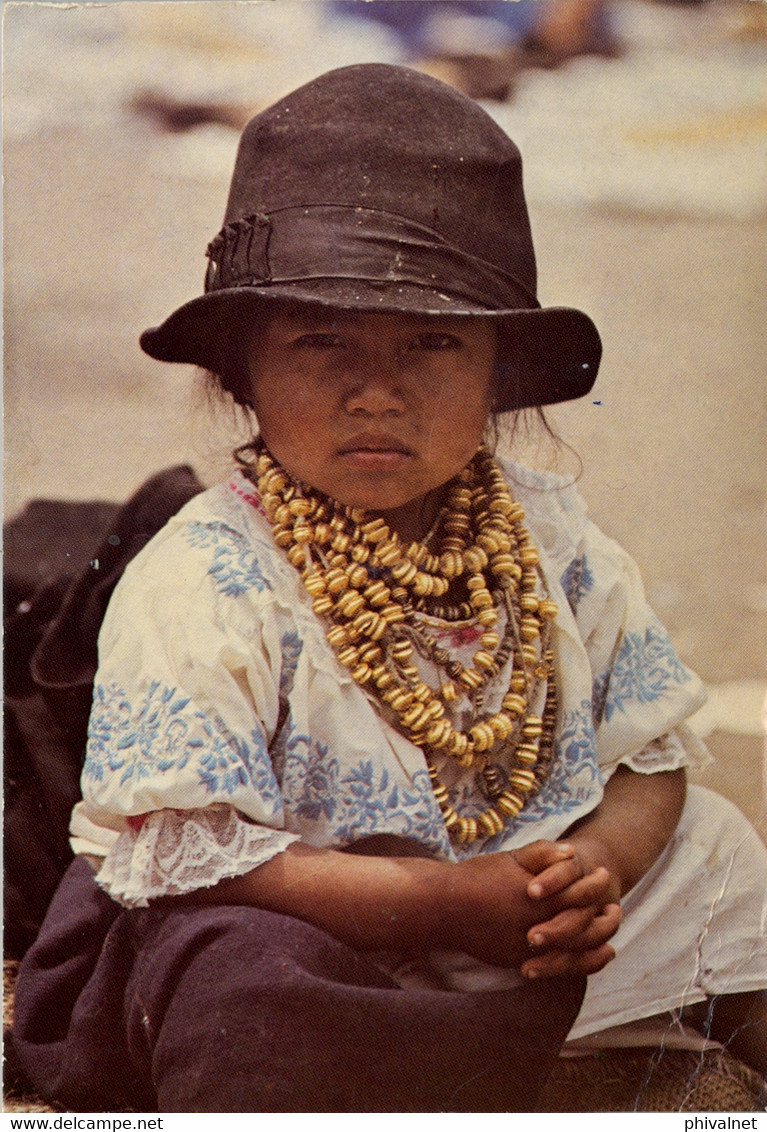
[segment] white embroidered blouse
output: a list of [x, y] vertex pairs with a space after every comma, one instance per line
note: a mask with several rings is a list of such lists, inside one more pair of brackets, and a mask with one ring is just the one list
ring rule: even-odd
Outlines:
[[[701, 682], [679, 662], [667, 633], [646, 603], [636, 567], [625, 552], [589, 521], [577, 490], [556, 477], [500, 460], [513, 494], [523, 505], [551, 596], [560, 606], [553, 637], [560, 701], [555, 756], [545, 787], [499, 835], [463, 848], [450, 843], [421, 752], [393, 727], [379, 705], [336, 659], [298, 574], [274, 543], [260, 500], [240, 472], [189, 502], [129, 565], [111, 600], [99, 640], [100, 655], [82, 784], [83, 798], [72, 811], [72, 849], [101, 859], [97, 880], [112, 897], [131, 907], [144, 905], [153, 897], [189, 891], [250, 870], [300, 839], [318, 847], [343, 846], [371, 834], [390, 833], [416, 839], [437, 856], [449, 859], [516, 847], [538, 838], [554, 839], [600, 802], [604, 783], [620, 762], [642, 773], [705, 763], [706, 751], [682, 722], [704, 702]], [[443, 623], [428, 619], [430, 631], [469, 664], [482, 630], [475, 622]], [[487, 807], [471, 772], [447, 767], [442, 776], [460, 813], [470, 815]], [[484, 704], [493, 712], [509, 684], [506, 669], [489, 686]], [[435, 686], [438, 673], [419, 657], [423, 678]]]

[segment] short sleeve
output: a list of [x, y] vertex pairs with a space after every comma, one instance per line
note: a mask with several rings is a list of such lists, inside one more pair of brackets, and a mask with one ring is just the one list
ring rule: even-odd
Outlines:
[[[280, 630], [266, 614], [269, 606], [228, 583], [220, 567], [227, 558], [188, 541], [188, 527], [160, 538], [132, 562], [114, 593], [102, 629], [99, 644], [99, 660], [82, 782], [84, 802], [93, 808], [129, 818], [160, 810], [197, 810], [217, 803], [234, 807], [249, 820], [278, 829], [284, 826], [283, 802], [268, 753], [279, 715]], [[251, 565], [250, 588], [268, 589], [269, 581]], [[218, 532], [224, 546], [228, 535]]]
[[592, 676], [591, 707], [598, 761], [607, 775], [621, 762], [640, 772], [674, 769], [682, 765], [700, 765], [708, 760], [704, 748], [684, 723], [706, 700], [701, 680], [680, 661], [669, 634], [647, 603], [638, 569], [631, 556], [588, 521], [576, 552], [559, 579], [587, 653]]

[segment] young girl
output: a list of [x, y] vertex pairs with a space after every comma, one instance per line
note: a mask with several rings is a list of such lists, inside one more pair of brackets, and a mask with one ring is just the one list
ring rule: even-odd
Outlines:
[[764, 846], [730, 803], [698, 788], [685, 793], [685, 769], [702, 756], [684, 721], [702, 702], [701, 690], [645, 602], [633, 562], [590, 523], [572, 485], [494, 457], [482, 441], [494, 416], [582, 396], [594, 384], [602, 346], [591, 320], [576, 309], [540, 309], [518, 149], [477, 105], [446, 86], [407, 69], [365, 64], [326, 74], [255, 117], [243, 133], [222, 232], [211, 242], [205, 292], [141, 338], [154, 358], [200, 365], [258, 421], [258, 438], [237, 452], [237, 472], [184, 507], [124, 572], [103, 625], [87, 755], [71, 835], [77, 856], [19, 973], [14, 1046], [25, 1070], [42, 1093], [76, 1109], [128, 1107], [169, 1111], [530, 1111], [563, 1042], [722, 995], [713, 1030], [753, 1065], [764, 1061]]

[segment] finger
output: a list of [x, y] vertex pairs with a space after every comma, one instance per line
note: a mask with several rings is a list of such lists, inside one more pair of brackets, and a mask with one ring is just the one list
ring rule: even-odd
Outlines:
[[583, 877], [583, 868], [578, 858], [574, 856], [549, 866], [539, 873], [528, 885], [527, 891], [529, 896], [534, 899], [539, 899], [559, 893], [573, 885]]
[[592, 975], [603, 969], [606, 965], [614, 959], [616, 955], [615, 949], [609, 944], [604, 944], [602, 947], [582, 953], [578, 965], [578, 973], [585, 975]]
[[591, 975], [602, 969], [615, 957], [615, 950], [609, 943], [585, 952], [575, 953], [567, 951], [559, 951], [549, 952], [534, 959], [525, 961], [520, 970], [523, 977], [530, 979], [549, 977], [556, 977], [573, 974]]
[[[548, 920], [532, 927], [527, 934], [527, 939], [530, 945], [539, 949], [570, 948], [589, 928], [597, 913], [597, 909], [592, 906], [588, 908], [567, 909]], [[610, 937], [606, 936], [598, 942], [603, 942]]]
[[601, 914], [595, 915], [580, 934], [574, 934], [563, 943], [558, 943], [558, 947], [565, 947], [573, 953], [582, 953], [596, 949], [605, 944], [616, 933], [621, 921], [621, 910], [619, 905], [614, 904], [608, 906]]
[[[617, 886], [610, 872], [603, 866], [599, 866], [593, 872], [575, 879], [571, 884], [557, 892], [560, 903], [567, 907], [582, 907], [590, 905], [604, 907], [608, 901], [612, 902], [617, 894]], [[530, 889], [528, 885], [528, 895]]]
[[520, 865], [528, 871], [535, 874], [560, 861], [573, 857], [574, 853], [573, 847], [566, 843], [538, 840], [514, 851], [515, 858]]
[[621, 921], [621, 910], [619, 905], [611, 904], [597, 915], [594, 909], [570, 909], [529, 930], [527, 938], [530, 945], [544, 951], [566, 950], [573, 953], [584, 953], [601, 947], [616, 933]]
[[578, 939], [574, 941], [574, 948], [582, 952], [598, 948], [607, 942], [617, 931], [621, 921], [622, 915], [620, 906], [616, 904], [609, 904], [600, 915], [595, 916], [591, 922]]

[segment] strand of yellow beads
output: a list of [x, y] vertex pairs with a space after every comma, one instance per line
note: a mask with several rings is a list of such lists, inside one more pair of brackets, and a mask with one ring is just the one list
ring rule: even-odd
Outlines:
[[[437, 528], [435, 553], [424, 542], [404, 545], [383, 519], [341, 504], [293, 481], [261, 444], [248, 471], [256, 484], [277, 542], [301, 576], [315, 612], [325, 623], [328, 642], [356, 682], [367, 687], [392, 713], [401, 732], [424, 751], [436, 799], [452, 838], [463, 844], [499, 833], [544, 781], [552, 756], [557, 712], [553, 660], [548, 644], [556, 604], [543, 594], [537, 553], [522, 522], [525, 512], [511, 496], [501, 471], [483, 447], [451, 485]], [[461, 665], [417, 620], [417, 614], [425, 612], [443, 620], [474, 619], [484, 630], [470, 666]], [[476, 816], [459, 816], [440, 777], [435, 760], [454, 759], [461, 768], [474, 767], [490, 805]], [[481, 713], [485, 687], [512, 657], [508, 689], [497, 712]], [[422, 681], [413, 659], [416, 650], [444, 670], [446, 679], [434, 690]], [[463, 692], [474, 706], [469, 727], [454, 727], [446, 712]], [[533, 710], [546, 687], [541, 716]], [[505, 610], [505, 631], [499, 633], [499, 612]]]

